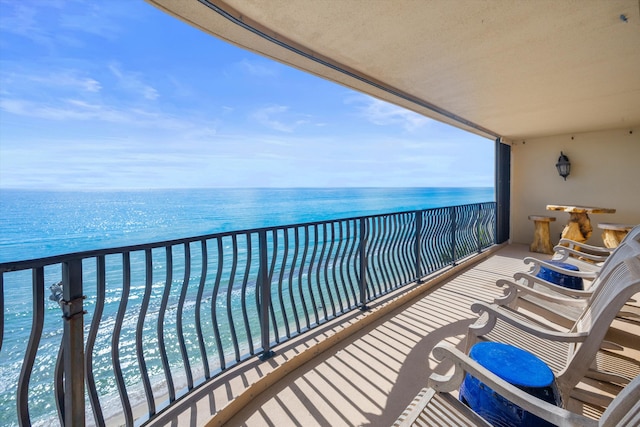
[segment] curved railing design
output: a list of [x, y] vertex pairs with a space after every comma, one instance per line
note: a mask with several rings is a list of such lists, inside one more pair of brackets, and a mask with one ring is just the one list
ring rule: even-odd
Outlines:
[[[88, 424], [104, 425], [118, 413], [126, 425], [142, 424], [228, 368], [256, 356], [268, 358], [274, 346], [352, 310], [366, 307], [368, 302], [495, 244], [495, 203], [476, 204], [223, 233], [199, 237], [0, 264], [0, 374], [4, 386], [0, 390], [0, 403], [5, 413], [2, 425], [48, 424], [56, 412], [61, 424], [81, 425]], [[27, 343], [20, 341], [17, 331], [30, 331]], [[31, 307], [16, 302], [31, 294]], [[47, 301], [47, 286], [53, 284]]]

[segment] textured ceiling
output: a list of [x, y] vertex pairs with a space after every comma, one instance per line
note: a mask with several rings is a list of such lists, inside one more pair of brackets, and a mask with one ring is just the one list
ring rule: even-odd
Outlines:
[[640, 126], [640, 0], [551, 0], [524, 1], [506, 0], [313, 0], [238, 0], [216, 1], [180, 0], [147, 0], [152, 4], [205, 31], [245, 48], [418, 112], [482, 135], [514, 139]]

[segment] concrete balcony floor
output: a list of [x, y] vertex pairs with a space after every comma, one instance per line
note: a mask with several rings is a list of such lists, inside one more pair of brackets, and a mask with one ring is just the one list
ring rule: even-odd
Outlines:
[[[346, 315], [306, 335], [274, 348], [276, 355], [265, 361], [258, 360], [230, 370], [154, 421], [153, 425], [301, 426], [390, 426], [425, 384], [431, 372], [446, 373], [450, 367], [438, 364], [431, 354], [433, 347], [443, 340], [463, 349], [467, 326], [478, 317], [470, 309], [471, 302], [480, 301], [492, 302], [503, 291], [494, 284], [499, 278], [511, 278], [515, 272], [528, 269], [522, 260], [526, 255], [543, 259], [549, 256], [528, 252], [528, 246], [514, 244], [501, 247], [442, 274], [424, 284], [412, 286], [371, 306], [369, 311]], [[625, 341], [627, 355], [640, 363], [639, 325], [615, 321], [616, 339]], [[570, 408], [597, 417], [600, 411], [574, 402]]]

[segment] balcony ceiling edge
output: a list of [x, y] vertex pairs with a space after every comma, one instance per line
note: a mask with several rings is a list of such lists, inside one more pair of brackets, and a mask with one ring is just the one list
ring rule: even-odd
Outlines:
[[[204, 1], [144, 0], [156, 7], [190, 25], [233, 45], [341, 85], [384, 101], [389, 102], [430, 118], [456, 127], [486, 138], [495, 139], [501, 136], [494, 132], [429, 102], [402, 91], [335, 61], [294, 42], [248, 18], [223, 2]], [[212, 6], [218, 9], [223, 13], [217, 12]]]
[[195, 27], [240, 47], [448, 124], [493, 139], [500, 136], [510, 140], [640, 126], [640, 80], [636, 71], [640, 68], [640, 8], [637, 0], [598, 2], [540, 0], [546, 4], [495, 0], [489, 2], [436, 0], [424, 3], [401, 0], [392, 2], [365, 2], [354, 0], [336, 3], [323, 1], [272, 0], [268, 2], [237, 0], [146, 0], [151, 4]]

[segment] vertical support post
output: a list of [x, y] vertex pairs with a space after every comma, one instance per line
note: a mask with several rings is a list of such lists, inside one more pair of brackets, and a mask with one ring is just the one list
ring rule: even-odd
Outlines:
[[511, 146], [502, 142], [501, 138], [497, 138], [495, 142], [495, 179], [496, 217], [495, 243], [499, 244], [508, 241], [510, 237], [510, 189], [511, 155]]
[[366, 302], [366, 293], [367, 285], [366, 281], [367, 269], [367, 264], [368, 264], [366, 255], [367, 241], [367, 218], [359, 218], [359, 231], [360, 241], [359, 248], [360, 270], [359, 280], [360, 302], [360, 308], [363, 312], [368, 309]]
[[450, 207], [451, 230], [451, 254], [452, 266], [456, 265], [456, 227], [456, 210], [455, 206]]
[[421, 283], [422, 279], [421, 263], [421, 245], [422, 223], [422, 212], [424, 211], [419, 210], [414, 212], [415, 218], [415, 271], [416, 279], [417, 283]]
[[261, 336], [261, 341], [263, 352], [260, 357], [261, 360], [266, 360], [273, 356], [274, 352], [270, 348], [270, 331], [269, 312], [271, 304], [271, 287], [268, 278], [268, 262], [266, 229], [258, 231], [259, 243], [259, 268], [257, 282], [260, 295], [260, 314]]
[[64, 324], [63, 340], [64, 394], [64, 424], [68, 426], [85, 426], [84, 348], [84, 323], [82, 269], [82, 259], [73, 259], [62, 264], [63, 301], [62, 305]]

